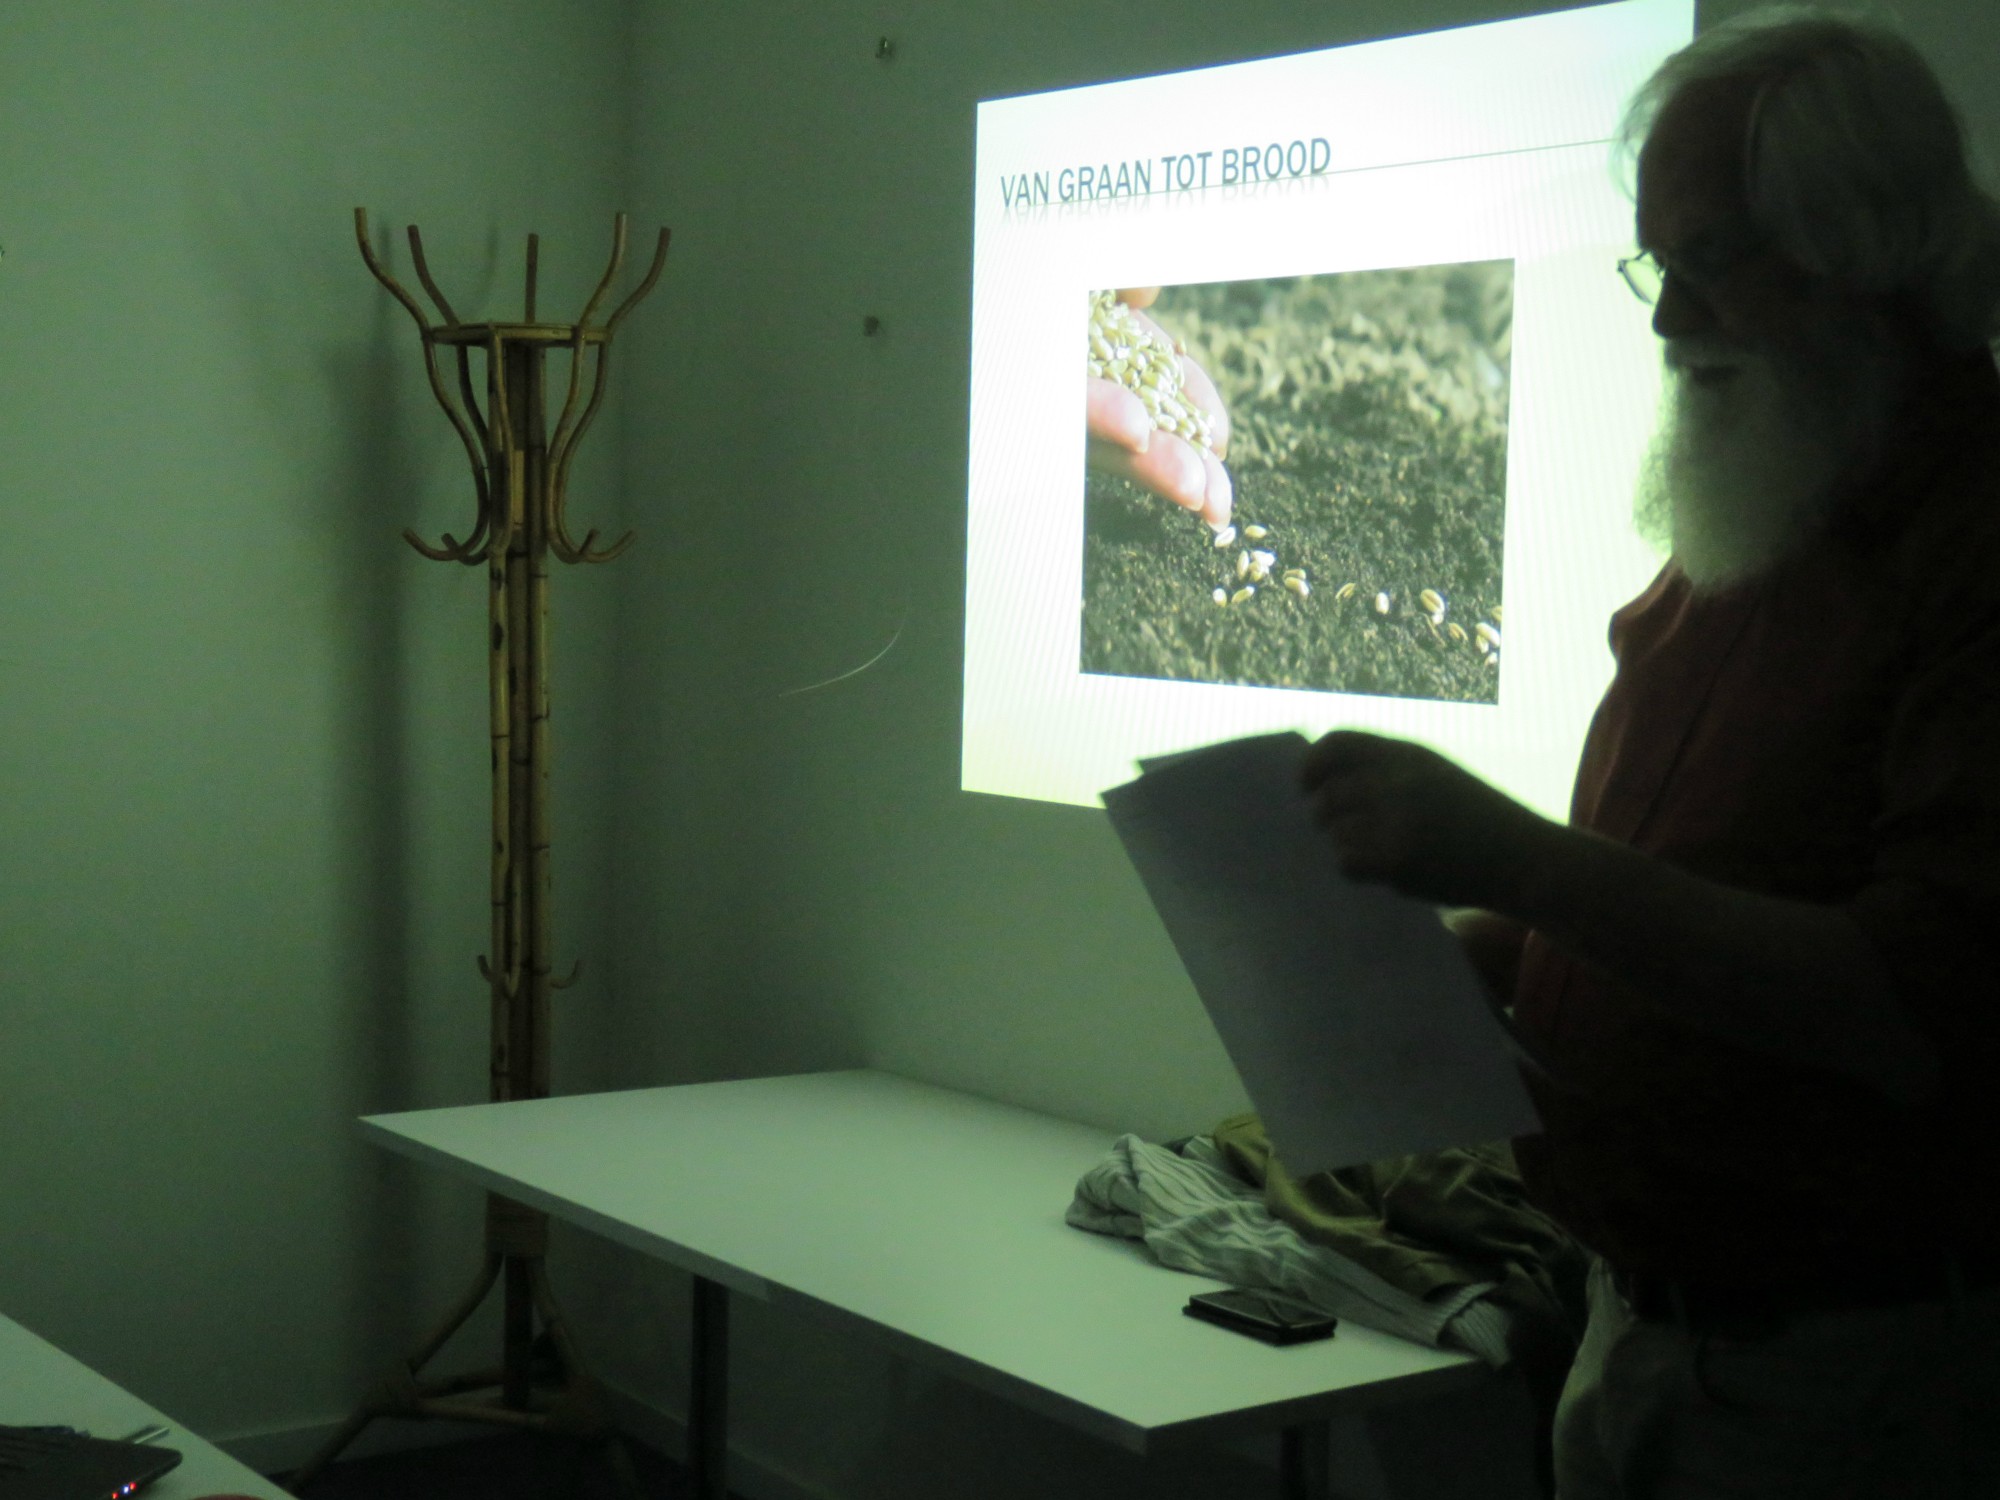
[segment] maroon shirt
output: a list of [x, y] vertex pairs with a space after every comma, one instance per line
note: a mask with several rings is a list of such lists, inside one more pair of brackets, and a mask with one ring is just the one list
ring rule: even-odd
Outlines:
[[1554, 1078], [1528, 1078], [1544, 1131], [1515, 1144], [1530, 1195], [1615, 1267], [1731, 1286], [1851, 1279], [1874, 1263], [1905, 1262], [1941, 1243], [2000, 1249], [2000, 651], [2000, 378], [1984, 352], [1931, 381], [1878, 485], [1843, 514], [1841, 525], [1762, 578], [1699, 597], [1672, 563], [1610, 623], [1617, 673], [1591, 724], [1575, 785], [1570, 821], [1728, 886], [1840, 907], [1853, 916], [1886, 959], [1906, 1013], [1940, 1051], [1944, 1085], [1922, 1109], [1896, 1106], [1854, 1080], [1783, 1063], [1671, 1022], [1608, 975], [1530, 934], [1516, 991], [1515, 1020], [1546, 1056]]

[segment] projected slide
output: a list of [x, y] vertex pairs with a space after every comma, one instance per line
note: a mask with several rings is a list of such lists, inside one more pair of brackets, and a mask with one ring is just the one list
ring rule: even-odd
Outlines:
[[1692, 37], [1693, 0], [1624, 0], [1553, 15], [980, 104], [976, 153], [962, 785], [969, 790], [1095, 806], [1099, 791], [1130, 778], [1134, 760], [1253, 732], [1359, 727], [1428, 743], [1548, 814], [1564, 815], [1578, 747], [1611, 672], [1607, 620], [1660, 566], [1631, 524], [1633, 484], [1656, 424], [1661, 366], [1648, 315], [1615, 274], [1632, 245], [1632, 205], [1609, 145], [1627, 101], [1656, 65]]
[[[1086, 470], [1080, 668], [1085, 672], [1481, 703], [1498, 702], [1513, 266], [1509, 260], [1165, 288], [1147, 300], [1145, 319], [1209, 376], [1228, 423], [1227, 461], [1234, 474], [1232, 524], [1213, 532], [1127, 477]], [[1133, 318], [1092, 318], [1092, 345], [1118, 353], [1098, 328], [1130, 329]], [[1093, 295], [1094, 310], [1118, 299], [1109, 289]]]

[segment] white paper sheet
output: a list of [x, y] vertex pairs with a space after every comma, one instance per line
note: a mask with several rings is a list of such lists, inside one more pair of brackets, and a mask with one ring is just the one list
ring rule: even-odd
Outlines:
[[1519, 1054], [1460, 947], [1430, 906], [1342, 876], [1326, 835], [1313, 824], [1296, 776], [1307, 743], [1298, 733], [1254, 736], [1146, 763], [1139, 779], [1100, 794], [1114, 826], [1150, 895], [1282, 1162], [1295, 1175], [1526, 1134], [1540, 1128], [1513, 1059]]

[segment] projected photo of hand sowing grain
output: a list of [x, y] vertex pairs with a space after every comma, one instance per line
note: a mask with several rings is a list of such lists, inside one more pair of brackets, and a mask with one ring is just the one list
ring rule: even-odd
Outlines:
[[[1194, 513], [1096, 465], [1087, 472], [1084, 529], [1081, 670], [1087, 673], [1482, 703], [1498, 702], [1513, 262], [1495, 261], [1164, 288], [1143, 314], [1210, 376], [1227, 414], [1226, 465], [1234, 485], [1233, 533], [1217, 534]], [[1091, 305], [1092, 376], [1138, 385], [1115, 330], [1132, 328], [1129, 310], [1098, 293]]]

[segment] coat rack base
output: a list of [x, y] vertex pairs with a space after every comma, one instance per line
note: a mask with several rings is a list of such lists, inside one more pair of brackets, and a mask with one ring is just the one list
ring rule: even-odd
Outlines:
[[[547, 1215], [497, 1195], [489, 1195], [485, 1258], [468, 1291], [411, 1354], [395, 1361], [359, 1407], [307, 1462], [287, 1476], [286, 1487], [301, 1496], [370, 1423], [380, 1418], [459, 1421], [569, 1438], [599, 1448], [620, 1494], [635, 1500], [645, 1494], [623, 1436], [611, 1421], [603, 1389], [585, 1369], [549, 1282], [546, 1264]], [[421, 1372], [498, 1287], [505, 1300], [506, 1353], [500, 1366], [425, 1380]]]

